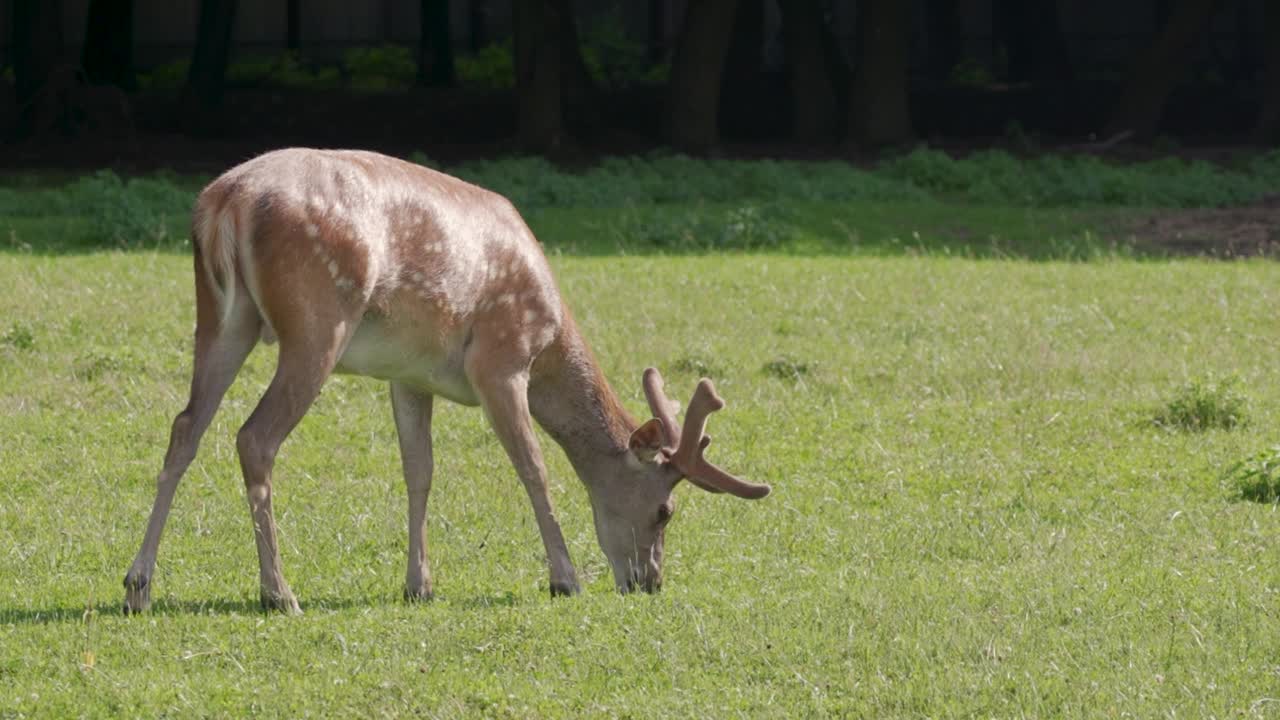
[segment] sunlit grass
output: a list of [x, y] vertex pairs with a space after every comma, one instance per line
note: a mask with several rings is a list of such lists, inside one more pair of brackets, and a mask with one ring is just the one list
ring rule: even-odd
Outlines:
[[[545, 438], [555, 497], [585, 595], [551, 601], [539, 538], [522, 488], [479, 412], [439, 402], [429, 544], [438, 600], [422, 607], [402, 605], [405, 500], [386, 388], [361, 378], [336, 378], [280, 454], [275, 483], [285, 571], [307, 614], [297, 619], [258, 612], [256, 556], [234, 450], [234, 431], [251, 410], [271, 371], [274, 348], [257, 349], [225, 403], [180, 491], [162, 547], [150, 616], [120, 617], [121, 579], [141, 537], [171, 418], [186, 400], [193, 318], [189, 256], [143, 252], [0, 256], [0, 591], [0, 716], [272, 715], [579, 716], [1267, 716], [1280, 692], [1276, 505], [1246, 500], [1226, 469], [1274, 444], [1280, 411], [1279, 266], [1264, 262], [1039, 262], [908, 257], [552, 257], [564, 291], [608, 375], [633, 411], [641, 413], [640, 370], [661, 366], [672, 393], [687, 394], [699, 374], [711, 374], [730, 406], [713, 419], [710, 458], [739, 474], [774, 485], [774, 495], [755, 504], [684, 488], [668, 539], [667, 586], [659, 596], [617, 597], [593, 534], [586, 497], [563, 457]], [[1246, 425], [1188, 433], [1154, 427], [1150, 416], [1191, 379], [1232, 376], [1250, 408]]]

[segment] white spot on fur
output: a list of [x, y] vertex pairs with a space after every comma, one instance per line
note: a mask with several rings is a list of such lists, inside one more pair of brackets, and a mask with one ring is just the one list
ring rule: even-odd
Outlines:
[[305, 229], [307, 236], [311, 238], [317, 238], [319, 230], [315, 224], [311, 223], [307, 223]]
[[336, 278], [338, 271], [338, 266], [335, 260], [330, 260], [328, 264], [328, 269], [332, 277]]
[[534, 310], [530, 309], [525, 309], [522, 315], [524, 324], [527, 325], [532, 325], [537, 318], [537, 314]]

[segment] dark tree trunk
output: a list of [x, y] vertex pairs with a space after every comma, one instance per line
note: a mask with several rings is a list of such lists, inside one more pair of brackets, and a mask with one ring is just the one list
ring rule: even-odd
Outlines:
[[1255, 140], [1261, 143], [1272, 144], [1280, 139], [1280, 0], [1269, 0], [1264, 4], [1263, 29], [1264, 61], [1265, 65], [1262, 82], [1263, 106], [1254, 129]]
[[1179, 0], [1171, 10], [1169, 18], [1156, 39], [1141, 55], [1134, 64], [1105, 129], [1107, 137], [1130, 131], [1139, 138], [1151, 137], [1158, 129], [1165, 102], [1190, 62], [1196, 42], [1202, 38], [1209, 28], [1214, 12], [1221, 3], [1217, 0]]
[[421, 0], [419, 57], [418, 62], [418, 81], [419, 85], [438, 87], [452, 86], [456, 84], [450, 18], [450, 0]]
[[960, 0], [930, 0], [926, 4], [926, 11], [928, 58], [928, 68], [930, 77], [935, 84], [941, 86], [949, 82], [951, 72], [961, 60], [963, 42], [960, 7]]
[[552, 0], [551, 4], [560, 23], [559, 36], [561, 55], [561, 69], [562, 109], [572, 130], [576, 132], [589, 132], [600, 126], [600, 116], [595, 85], [584, 61], [572, 0]]
[[561, 97], [561, 73], [562, 69], [561, 42], [562, 20], [550, 0], [513, 0], [514, 62], [516, 78], [518, 124], [521, 143], [526, 149], [536, 152], [551, 152], [558, 149], [563, 139], [563, 127]]
[[468, 15], [469, 45], [471, 52], [475, 53], [487, 46], [489, 42], [486, 0], [469, 0], [467, 14]]
[[721, 132], [730, 136], [745, 137], [761, 135], [762, 116], [770, 110], [760, 107], [761, 89], [765, 83], [762, 66], [764, 39], [764, 0], [739, 0], [735, 15], [721, 83], [718, 123]]
[[858, 19], [859, 50], [850, 93], [848, 119], [848, 139], [861, 146], [873, 147], [902, 142], [911, 138], [913, 134], [907, 100], [909, 35], [908, 31], [909, 5], [898, 0], [863, 0], [859, 2]]
[[130, 91], [137, 88], [133, 65], [133, 22], [134, 0], [92, 0], [89, 6], [81, 64], [90, 83], [98, 85], [110, 84]]
[[667, 52], [666, 19], [668, 0], [648, 0], [647, 55], [650, 63], [657, 64], [665, 60]]
[[837, 100], [824, 56], [822, 18], [816, 0], [781, 0], [780, 7], [783, 18], [784, 47], [791, 93], [792, 111], [792, 133], [795, 138], [803, 142], [815, 142], [833, 139], [837, 126]]
[[289, 51], [296, 52], [300, 51], [301, 43], [301, 21], [300, 4], [301, 0], [287, 0], [286, 35], [286, 47]]
[[46, 83], [52, 70], [60, 63], [64, 61], [61, 4], [60, 0], [13, 0], [12, 28], [13, 42], [12, 49], [17, 101], [20, 107], [29, 103]]
[[1072, 74], [1070, 61], [1060, 23], [1057, 0], [996, 0], [993, 7], [993, 35], [998, 46], [1002, 46], [1007, 54], [1007, 78], [1010, 82], [1049, 85], [1070, 84]]
[[670, 77], [668, 105], [668, 131], [671, 142], [678, 149], [691, 152], [708, 152], [718, 143], [718, 109], [722, 73], [738, 0], [689, 0], [683, 25], [678, 40]]
[[202, 0], [196, 42], [193, 52], [188, 78], [183, 97], [182, 122], [188, 130], [208, 130], [215, 127], [216, 113], [220, 109], [237, 4], [237, 0]]

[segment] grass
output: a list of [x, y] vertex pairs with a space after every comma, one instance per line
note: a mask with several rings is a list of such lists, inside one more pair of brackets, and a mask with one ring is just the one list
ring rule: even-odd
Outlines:
[[[664, 368], [671, 392], [687, 393], [700, 373], [711, 372], [730, 407], [713, 419], [712, 459], [776, 490], [755, 504], [684, 488], [668, 540], [667, 585], [659, 596], [617, 597], [592, 532], [588, 503], [563, 456], [546, 441], [555, 497], [586, 593], [570, 600], [549, 600], [540, 546], [525, 495], [478, 411], [438, 403], [430, 543], [438, 600], [422, 607], [402, 605], [404, 495], [385, 387], [369, 380], [336, 377], [280, 455], [276, 501], [285, 570], [307, 613], [298, 619], [259, 614], [252, 535], [232, 439], [267, 381], [274, 352], [260, 347], [228, 397], [180, 491], [161, 552], [150, 616], [120, 617], [121, 578], [139, 543], [169, 425], [187, 393], [192, 312], [189, 258], [182, 253], [109, 251], [62, 255], [0, 253], [0, 457], [0, 716], [278, 715], [860, 717], [919, 716], [1271, 716], [1280, 693], [1277, 506], [1245, 499], [1226, 469], [1273, 443], [1280, 426], [1279, 267], [1268, 262], [1043, 262], [945, 257], [801, 257], [773, 254], [654, 257], [552, 256], [561, 285], [609, 376], [634, 412], [643, 410], [639, 373], [649, 363]], [[1235, 376], [1251, 411], [1248, 425], [1170, 433], [1143, 421], [1191, 378]]]
[[657, 364], [679, 396], [710, 375], [730, 406], [713, 419], [711, 459], [775, 491], [756, 504], [681, 488], [660, 596], [618, 597], [594, 537], [586, 496], [561, 453], [544, 437], [554, 495], [585, 594], [552, 602], [529, 502], [479, 411], [437, 403], [429, 541], [437, 601], [417, 607], [402, 604], [405, 499], [386, 389], [375, 381], [337, 376], [280, 454], [275, 499], [285, 571], [307, 614], [297, 619], [259, 613], [255, 552], [232, 440], [273, 370], [274, 348], [258, 348], [228, 396], [180, 490], [161, 549], [150, 616], [120, 617], [121, 580], [142, 535], [171, 420], [187, 398], [193, 316], [186, 208], [203, 177], [0, 176], [0, 578], [0, 717], [188, 715], [510, 717], [1274, 716], [1280, 692], [1278, 457], [1273, 429], [1280, 425], [1280, 337], [1274, 332], [1280, 269], [1275, 263], [1153, 259], [1107, 231], [1136, 208], [1207, 206], [1256, 199], [1271, 185], [1271, 154], [1225, 167], [1173, 162], [1111, 167], [1089, 159], [1014, 160], [997, 152], [956, 160], [920, 149], [867, 172], [843, 166], [653, 158], [613, 160], [576, 175], [528, 159], [471, 165], [459, 172], [514, 196], [545, 245], [573, 311], [624, 402], [641, 414], [640, 370]]

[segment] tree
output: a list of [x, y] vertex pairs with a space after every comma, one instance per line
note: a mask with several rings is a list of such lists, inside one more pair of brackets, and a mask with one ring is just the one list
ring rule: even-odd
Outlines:
[[647, 18], [647, 57], [649, 62], [656, 65], [664, 61], [667, 53], [666, 16], [668, 4], [667, 0], [649, 0]]
[[63, 55], [62, 13], [60, 0], [14, 0], [12, 17], [13, 39], [13, 61], [15, 80], [16, 99], [19, 109], [19, 131], [25, 134], [32, 131], [31, 103], [48, 81], [55, 68], [66, 60]]
[[718, 110], [722, 72], [738, 0], [689, 0], [682, 29], [679, 35], [671, 72], [668, 93], [668, 133], [672, 144], [683, 151], [705, 152], [713, 148], [718, 141]]
[[427, 86], [451, 86], [456, 84], [450, 16], [450, 0], [420, 0], [420, 35], [418, 73], [418, 83]]
[[287, 0], [286, 15], [286, 49], [292, 52], [298, 52], [301, 48], [301, 23], [300, 0]]
[[783, 24], [785, 54], [791, 93], [792, 115], [792, 132], [797, 141], [812, 142], [829, 139], [835, 136], [837, 99], [823, 52], [824, 41], [821, 12], [816, 0], [780, 0]]
[[133, 64], [133, 24], [134, 0], [92, 0], [89, 5], [81, 64], [90, 83], [101, 85], [110, 84], [125, 90], [135, 90], [136, 86]]
[[1041, 85], [1059, 85], [1069, 83], [1072, 75], [1070, 60], [1060, 23], [1057, 0], [996, 0], [993, 6], [993, 34], [997, 43], [1007, 52], [1008, 78], [1011, 82], [1026, 82]]
[[760, 107], [760, 90], [765, 82], [762, 65], [765, 27], [765, 0], [738, 0], [721, 80], [719, 108], [717, 112], [719, 131], [738, 135], [759, 134], [761, 127], [760, 118], [769, 111]]
[[563, 122], [561, 102], [561, 76], [562, 72], [561, 41], [562, 21], [552, 0], [513, 0], [514, 47], [514, 65], [516, 80], [518, 125], [521, 143], [527, 149], [538, 152], [555, 151], [563, 142]]
[[212, 125], [211, 116], [220, 109], [237, 4], [237, 0], [202, 0], [196, 40], [183, 97], [183, 123], [190, 129], [209, 129]]
[[906, 141], [913, 135], [907, 99], [909, 34], [908, 30], [909, 4], [895, 0], [861, 0], [858, 5], [857, 27], [858, 37], [858, 59], [852, 78], [847, 125], [849, 142], [871, 147]]
[[1105, 129], [1105, 134], [1109, 136], [1130, 132], [1139, 137], [1150, 137], [1158, 128], [1165, 102], [1190, 62], [1195, 44], [1205, 34], [1220, 0], [1179, 0], [1169, 12], [1169, 18], [1154, 41], [1140, 56], [1134, 64]]
[[962, 46], [960, 0], [930, 0], [925, 4], [927, 35], [928, 66], [931, 79], [937, 86], [945, 85], [950, 79], [951, 72], [961, 60]]
[[1263, 105], [1254, 129], [1255, 140], [1264, 143], [1273, 143], [1280, 139], [1280, 4], [1272, 0], [1264, 4], [1263, 29], [1265, 64], [1262, 82]]
[[581, 51], [581, 44], [571, 0], [551, 0], [560, 24], [559, 38], [560, 42], [561, 68], [562, 113], [572, 121], [571, 128], [575, 131], [590, 131], [601, 123], [595, 84], [587, 67]]

